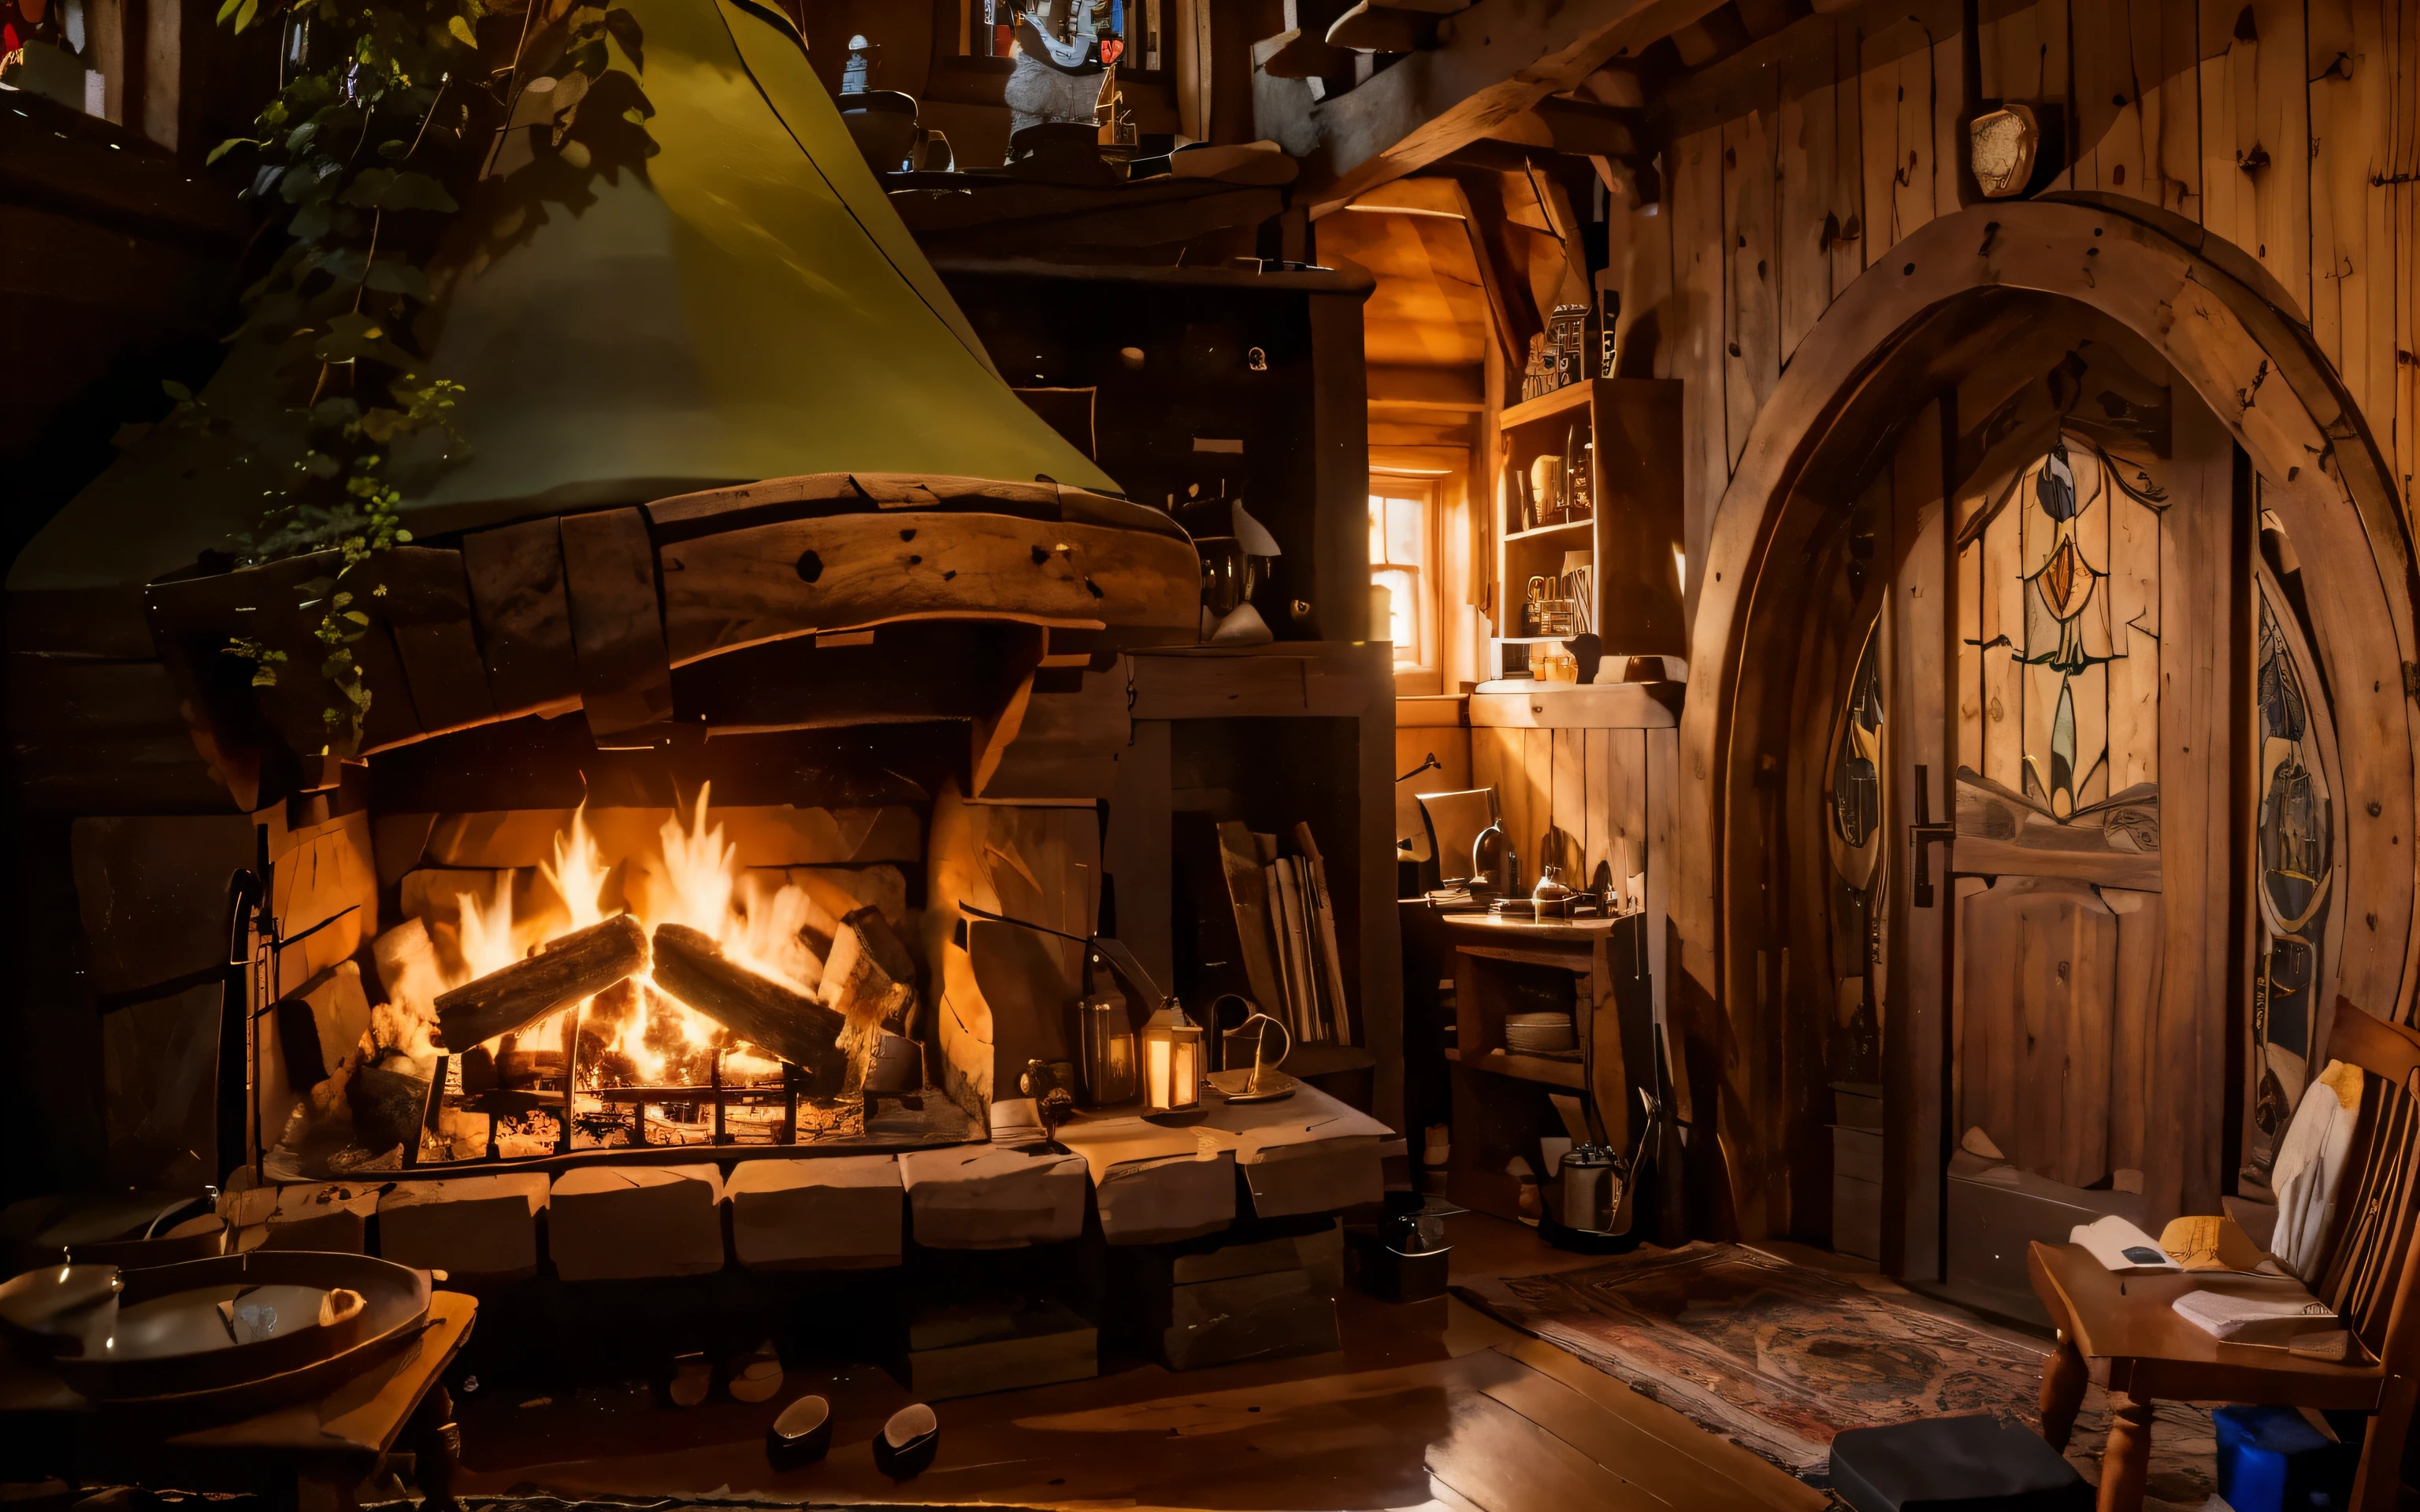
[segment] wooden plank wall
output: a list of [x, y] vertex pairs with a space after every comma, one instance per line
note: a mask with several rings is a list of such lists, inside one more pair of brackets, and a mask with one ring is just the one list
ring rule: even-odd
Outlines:
[[1655, 371], [1687, 383], [1686, 506], [1691, 563], [1701, 562], [1711, 518], [1763, 403], [1829, 302], [1927, 220], [1961, 208], [1965, 54], [1971, 45], [1980, 100], [2019, 99], [2068, 114], [2069, 164], [2050, 187], [2129, 195], [2157, 204], [2235, 243], [2275, 280], [2287, 308], [2308, 322], [2401, 478], [2408, 508], [2420, 455], [2420, 13], [2402, 0], [1980, 0], [1973, 38], [1962, 32], [1958, 0], [1921, 0], [1808, 17], [1673, 91], [1663, 215], [1672, 243], [1670, 320]]
[[1625, 853], [1636, 867], [1646, 853], [1647, 738], [1671, 732], [1633, 729], [1528, 729], [1480, 727], [1470, 729], [1470, 779], [1474, 786], [1493, 786], [1497, 790], [1501, 825], [1513, 839], [1525, 880], [1535, 880], [1542, 859], [1560, 865], [1579, 880], [1592, 878], [1600, 862], [1610, 864], [1621, 882]]

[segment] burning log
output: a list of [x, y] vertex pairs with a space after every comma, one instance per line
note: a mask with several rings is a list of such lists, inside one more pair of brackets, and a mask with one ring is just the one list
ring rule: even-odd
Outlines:
[[595, 994], [646, 968], [647, 938], [643, 925], [626, 914], [567, 934], [548, 944], [537, 953], [436, 997], [440, 1037], [448, 1048], [459, 1051], [520, 1028], [548, 1014]]
[[853, 910], [840, 923], [825, 964], [822, 989], [824, 999], [846, 1018], [875, 1020], [893, 1028], [900, 1027], [915, 999], [915, 961], [911, 952], [876, 907], [869, 906]]
[[666, 923], [655, 929], [653, 983], [663, 992], [809, 1073], [808, 1095], [829, 1097], [840, 1090], [847, 1058], [835, 1043], [845, 1022], [841, 1013], [806, 995], [726, 958], [714, 939], [689, 926]]

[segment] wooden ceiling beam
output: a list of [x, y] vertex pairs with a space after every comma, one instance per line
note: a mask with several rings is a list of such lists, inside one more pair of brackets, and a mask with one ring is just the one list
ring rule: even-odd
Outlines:
[[1480, 368], [1372, 364], [1367, 369], [1367, 403], [1373, 407], [1475, 413], [1484, 409], [1484, 391]]
[[1255, 66], [1269, 77], [1286, 79], [1324, 79], [1350, 68], [1352, 55], [1348, 50], [1332, 46], [1317, 36], [1296, 27], [1252, 44]]
[[1394, 0], [1359, 0], [1332, 23], [1326, 35], [1329, 45], [1363, 53], [1410, 53], [1428, 46], [1435, 36], [1440, 12], [1429, 6], [1398, 3]]
[[1498, 124], [1488, 132], [1490, 139], [1584, 157], [1604, 157], [1628, 160], [1642, 155], [1641, 144], [1647, 139], [1642, 113], [1559, 96], [1547, 96], [1528, 111]]
[[1436, 46], [1411, 54], [1346, 94], [1308, 106], [1304, 121], [1260, 122], [1260, 135], [1313, 141], [1296, 199], [1323, 214], [1361, 193], [1419, 170], [1474, 141], [1553, 94], [1568, 91], [1616, 58], [1636, 57], [1647, 45], [1716, 8], [1710, 0], [1481, 0], [1439, 23]]

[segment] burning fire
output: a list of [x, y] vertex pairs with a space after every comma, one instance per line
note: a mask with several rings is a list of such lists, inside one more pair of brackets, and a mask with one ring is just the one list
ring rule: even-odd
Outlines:
[[[795, 883], [768, 884], [740, 866], [737, 848], [710, 815], [708, 784], [685, 817], [677, 808], [659, 831], [659, 849], [624, 859], [624, 907], [614, 899], [614, 862], [607, 858], [586, 824], [584, 804], [553, 841], [553, 861], [536, 869], [552, 900], [517, 918], [511, 875], [499, 876], [489, 898], [458, 892], [453, 960], [432, 950], [389, 983], [395, 1022], [383, 1038], [408, 1050], [432, 1054], [435, 995], [508, 965], [553, 940], [627, 910], [650, 932], [666, 922], [687, 925], [714, 937], [728, 958], [813, 996], [822, 980], [824, 953], [839, 922]], [[706, 1056], [721, 1048], [725, 1079], [746, 1082], [776, 1076], [780, 1062], [660, 990], [645, 973], [519, 1031], [519, 1044], [550, 1048], [563, 1044], [566, 1013], [579, 1022], [582, 1085], [664, 1085], [668, 1078], [705, 1080]], [[865, 1040], [874, 1026], [852, 1025], [843, 1046]]]

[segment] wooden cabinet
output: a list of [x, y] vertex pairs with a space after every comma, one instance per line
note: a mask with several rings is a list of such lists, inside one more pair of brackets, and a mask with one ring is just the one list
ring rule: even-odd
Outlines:
[[[935, 266], [1001, 372], [1139, 501], [1170, 510], [1197, 538], [1232, 534], [1227, 501], [1237, 501], [1276, 537], [1283, 552], [1254, 602], [1280, 640], [1361, 641], [1369, 629], [1368, 456], [1361, 309], [1374, 284], [1367, 273], [1321, 270], [1261, 272], [1220, 268], [1069, 265], [937, 255]], [[929, 253], [936, 238], [919, 228]]]
[[[1464, 1206], [1507, 1217], [1518, 1217], [1518, 1180], [1506, 1170], [1514, 1156], [1527, 1161], [1543, 1183], [1551, 1176], [1541, 1156], [1539, 1139], [1572, 1132], [1554, 1097], [1592, 1103], [1604, 1140], [1626, 1151], [1637, 1134], [1637, 1108], [1633, 1088], [1655, 1086], [1652, 1011], [1644, 941], [1646, 916], [1634, 913], [1615, 918], [1520, 922], [1481, 915], [1447, 915], [1442, 922], [1454, 949], [1456, 1044], [1451, 1051], [1453, 1117], [1449, 1195]], [[1507, 1048], [1504, 1029], [1509, 1013], [1570, 1011], [1580, 1050], [1559, 1055], [1525, 1054]]]
[[[1522, 676], [1529, 645], [1547, 639], [1530, 623], [1524, 608], [1533, 578], [1558, 584], [1575, 566], [1587, 565], [1592, 579], [1578, 597], [1579, 630], [1594, 631], [1608, 657], [1686, 655], [1683, 606], [1683, 516], [1680, 460], [1682, 385], [1667, 380], [1594, 378], [1506, 409], [1501, 412], [1497, 576], [1501, 586], [1494, 622], [1504, 676]], [[1555, 508], [1558, 476], [1568, 459], [1587, 475], [1588, 515], [1565, 518]], [[1540, 481], [1549, 486], [1544, 514], [1535, 501]], [[1617, 661], [1608, 681], [1621, 675]]]

